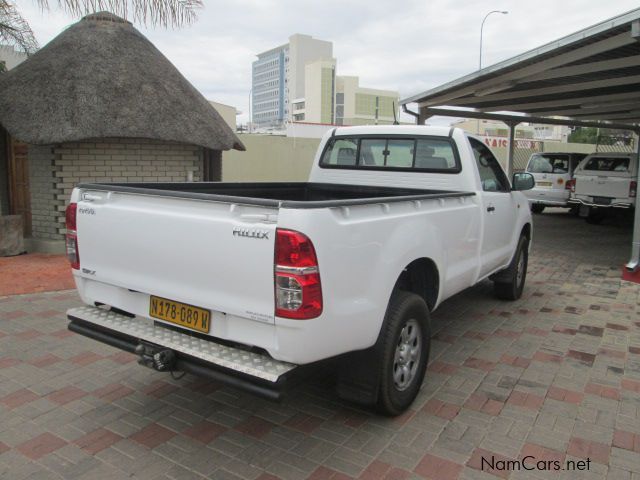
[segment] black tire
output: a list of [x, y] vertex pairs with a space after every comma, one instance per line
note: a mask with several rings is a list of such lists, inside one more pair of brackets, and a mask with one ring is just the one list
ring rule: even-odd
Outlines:
[[504, 300], [514, 301], [521, 297], [525, 285], [528, 262], [528, 251], [529, 241], [526, 236], [522, 235], [519, 240], [516, 252], [509, 267], [503, 272], [499, 273], [494, 283], [494, 292], [497, 298]]
[[531, 209], [532, 213], [539, 214], [543, 212], [545, 208], [545, 205], [539, 204], [531, 204]]
[[[424, 378], [429, 356], [431, 335], [429, 310], [424, 300], [418, 295], [404, 291], [398, 290], [393, 294], [389, 304], [378, 343], [376, 345], [379, 373], [379, 381], [377, 401], [377, 410], [385, 415], [394, 416], [401, 414], [410, 406], [418, 394]], [[419, 345], [417, 358], [411, 359], [409, 344], [401, 341], [401, 335], [406, 326], [405, 334], [409, 335], [415, 331], [415, 338]], [[407, 347], [404, 353], [400, 353], [401, 357], [397, 356], [402, 347]], [[399, 372], [406, 371], [410, 372], [405, 377]], [[402, 377], [401, 383], [396, 382], [398, 377]]]
[[592, 209], [590, 209], [589, 213], [585, 220], [586, 220], [587, 223], [597, 225], [601, 223], [605, 218], [606, 214], [602, 212], [595, 211]]

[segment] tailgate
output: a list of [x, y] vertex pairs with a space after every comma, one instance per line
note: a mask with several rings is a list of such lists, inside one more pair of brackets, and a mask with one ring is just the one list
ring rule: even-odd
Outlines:
[[545, 188], [559, 190], [564, 190], [566, 181], [570, 178], [568, 174], [540, 173], [533, 173], [536, 188]]
[[274, 322], [274, 299], [273, 270], [275, 231], [278, 210], [276, 208], [138, 194], [83, 190], [78, 201], [77, 218], [81, 276], [104, 283], [212, 310], [270, 323]]
[[575, 191], [576, 195], [582, 195], [596, 197], [619, 198], [624, 198], [629, 197], [630, 179], [628, 174], [623, 176], [607, 175], [576, 175], [576, 184]]

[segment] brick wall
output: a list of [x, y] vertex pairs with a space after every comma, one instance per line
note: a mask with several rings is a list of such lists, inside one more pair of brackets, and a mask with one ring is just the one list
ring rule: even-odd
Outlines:
[[32, 237], [50, 240], [60, 240], [56, 212], [58, 203], [56, 199], [59, 192], [56, 188], [56, 183], [53, 146], [42, 146], [28, 145], [29, 176], [30, 190]]
[[[193, 181], [200, 181], [202, 173], [202, 148], [196, 146], [140, 139], [100, 139], [100, 140], [63, 144], [52, 147], [29, 147], [33, 220], [33, 237], [61, 241], [65, 232], [64, 221], [64, 212], [74, 185], [83, 182], [161, 182], [188, 181], [189, 172], [193, 173]], [[50, 158], [44, 154], [45, 148], [49, 149]]]
[[6, 140], [7, 140], [5, 131], [0, 125], [0, 216], [9, 214], [8, 175], [8, 159], [6, 153], [7, 149]]

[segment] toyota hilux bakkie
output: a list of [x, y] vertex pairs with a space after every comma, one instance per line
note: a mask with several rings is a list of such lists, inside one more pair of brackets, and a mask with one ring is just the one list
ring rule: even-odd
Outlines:
[[68, 311], [70, 330], [138, 355], [141, 363], [156, 369], [183, 371], [211, 378], [272, 398], [280, 398], [286, 386], [312, 366], [329, 359], [339, 362], [337, 389], [342, 398], [377, 406], [382, 413], [396, 415], [408, 407], [416, 396], [425, 376], [430, 344], [430, 315], [445, 299], [485, 279], [493, 280], [497, 297], [509, 300], [520, 298], [525, 282], [532, 224], [527, 198], [519, 191], [533, 187], [532, 175], [518, 172], [510, 182], [492, 152], [481, 141], [459, 129], [419, 126], [335, 127], [322, 139], [307, 183], [228, 183], [78, 184], [67, 209], [67, 250], [78, 291], [85, 305]]

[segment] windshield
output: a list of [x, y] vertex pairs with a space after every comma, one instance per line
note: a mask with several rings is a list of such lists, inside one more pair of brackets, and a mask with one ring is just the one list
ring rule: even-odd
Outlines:
[[625, 172], [629, 172], [629, 158], [621, 157], [592, 157], [587, 162], [583, 168], [583, 170], [608, 171]]
[[528, 166], [527, 171], [531, 173], [552, 173], [561, 174], [569, 172], [569, 157], [565, 155], [534, 154], [531, 158]]

